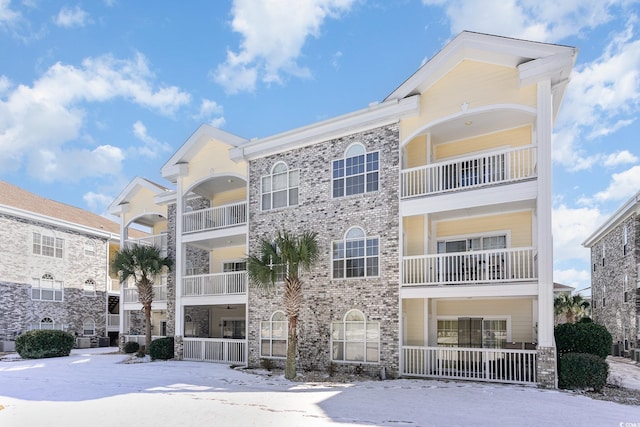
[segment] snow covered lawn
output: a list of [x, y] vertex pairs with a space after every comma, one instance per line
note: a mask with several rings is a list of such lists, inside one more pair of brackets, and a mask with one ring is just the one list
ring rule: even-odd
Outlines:
[[357, 382], [348, 384], [324, 383], [291, 383], [281, 376], [268, 377], [231, 369], [223, 365], [174, 361], [131, 364], [120, 363], [128, 357], [116, 354], [98, 354], [105, 349], [74, 350], [70, 357], [34, 360], [0, 361], [0, 426], [128, 426], [138, 427], [187, 426], [316, 426], [333, 425], [426, 426], [430, 425], [493, 426], [612, 426], [640, 424], [640, 407], [595, 400], [566, 392], [514, 386], [423, 380], [397, 380]]

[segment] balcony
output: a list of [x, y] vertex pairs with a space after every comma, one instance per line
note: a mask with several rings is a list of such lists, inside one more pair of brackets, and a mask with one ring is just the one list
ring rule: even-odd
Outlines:
[[183, 359], [189, 361], [199, 361], [246, 365], [246, 360], [247, 340], [241, 340], [214, 338], [184, 338], [183, 344], [184, 348], [184, 352]]
[[120, 291], [120, 283], [119, 279], [110, 279], [108, 282], [108, 292], [113, 293], [119, 293]]
[[118, 331], [120, 322], [119, 320], [120, 316], [119, 314], [108, 314], [107, 317], [107, 330], [110, 331]]
[[424, 285], [494, 284], [533, 281], [537, 279], [537, 251], [534, 247], [527, 248], [514, 248], [439, 254], [403, 257], [403, 267], [402, 282], [403, 286]]
[[522, 148], [494, 151], [480, 155], [470, 156], [413, 168], [401, 170], [401, 199], [469, 189], [504, 183], [519, 181], [535, 177], [536, 173], [537, 154], [536, 147], [528, 146]]
[[216, 207], [187, 212], [183, 214], [183, 233], [189, 233], [221, 229], [246, 224], [247, 220], [247, 202], [240, 202]]
[[237, 272], [233, 272], [187, 276], [183, 277], [183, 296], [210, 296], [231, 295], [246, 294], [247, 290], [247, 274], [244, 270]]
[[133, 239], [128, 239], [126, 242], [127, 247], [137, 244], [143, 246], [154, 246], [160, 249], [162, 257], [167, 255], [168, 240], [167, 239], [168, 233], [160, 233], [162, 234], [148, 236], [143, 238]]
[[[166, 302], [167, 298], [167, 289], [166, 285], [157, 285], [153, 286], [154, 294], [153, 302]], [[124, 288], [124, 303], [138, 303], [139, 301], [138, 292], [137, 288]]]

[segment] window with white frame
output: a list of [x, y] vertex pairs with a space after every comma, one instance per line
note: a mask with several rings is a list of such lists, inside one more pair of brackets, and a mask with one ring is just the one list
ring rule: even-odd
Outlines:
[[288, 333], [288, 322], [285, 313], [282, 311], [275, 311], [272, 315], [269, 321], [261, 321], [260, 344], [260, 357], [271, 357], [275, 358], [280, 357], [286, 357]]
[[231, 261], [227, 262], [223, 262], [223, 272], [231, 272], [246, 271], [246, 261]]
[[623, 300], [625, 303], [628, 302], [629, 298], [628, 279], [628, 276], [629, 275], [625, 274], [623, 282]]
[[376, 277], [379, 273], [379, 241], [378, 237], [367, 237], [363, 229], [359, 227], [351, 227], [347, 232], [342, 240], [333, 241], [332, 246], [333, 279], [348, 278]]
[[90, 240], [86, 240], [84, 246], [84, 254], [87, 256], [95, 256], [96, 252], [96, 244], [94, 241]]
[[367, 153], [363, 144], [353, 144], [346, 150], [344, 158], [333, 161], [332, 170], [332, 194], [334, 198], [377, 191], [379, 187], [379, 151]]
[[86, 336], [91, 336], [95, 335], [95, 322], [92, 318], [88, 318], [83, 320], [83, 335]]
[[628, 227], [629, 226], [625, 225], [623, 231], [623, 255], [627, 255], [628, 251]]
[[55, 301], [63, 301], [63, 282], [56, 280], [53, 275], [49, 273], [45, 273], [40, 279], [36, 278], [32, 279], [32, 300]]
[[54, 237], [54, 236], [33, 232], [33, 253], [39, 255], [58, 258], [63, 258], [64, 239]]
[[606, 246], [604, 242], [602, 242], [602, 266], [605, 266], [605, 260], [606, 250]]
[[83, 292], [85, 296], [95, 296], [96, 294], [96, 282], [92, 279], [86, 279], [84, 283], [83, 288]]
[[331, 360], [342, 362], [371, 362], [375, 363], [379, 361], [380, 347], [380, 322], [367, 322], [365, 316], [360, 310], [352, 309], [346, 313], [342, 321], [332, 322], [331, 333]]
[[50, 317], [43, 317], [39, 322], [35, 322], [30, 324], [30, 329], [35, 330], [41, 329], [44, 330], [63, 330], [63, 325], [55, 323], [55, 321]]
[[278, 162], [273, 167], [270, 174], [265, 176], [261, 177], [261, 208], [263, 211], [285, 207], [298, 205], [299, 181], [300, 169], [289, 170], [285, 162]]
[[437, 323], [437, 346], [452, 347], [504, 348], [509, 339], [508, 334], [508, 318], [481, 318], [459, 317], [457, 318], [438, 318]]

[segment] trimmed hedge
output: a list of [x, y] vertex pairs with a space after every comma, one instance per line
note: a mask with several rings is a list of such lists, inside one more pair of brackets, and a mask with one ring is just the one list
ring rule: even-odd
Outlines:
[[589, 322], [572, 324], [568, 323], [556, 325], [554, 332], [558, 354], [561, 356], [570, 353], [586, 353], [595, 355], [604, 359], [610, 354], [612, 343], [612, 336], [604, 326]]
[[56, 330], [31, 330], [20, 335], [16, 338], [15, 347], [16, 351], [23, 359], [33, 359], [68, 356], [75, 342], [74, 336], [67, 332]]
[[609, 367], [607, 361], [596, 355], [583, 353], [567, 353], [560, 357], [559, 362], [559, 387], [566, 389], [582, 389], [593, 388], [594, 391], [599, 392], [606, 385]]
[[152, 360], [166, 360], [174, 358], [174, 337], [164, 337], [153, 340], [150, 345], [149, 353]]
[[131, 354], [136, 352], [140, 349], [140, 345], [137, 342], [133, 341], [128, 341], [124, 344], [123, 349], [123, 351], [128, 354]]

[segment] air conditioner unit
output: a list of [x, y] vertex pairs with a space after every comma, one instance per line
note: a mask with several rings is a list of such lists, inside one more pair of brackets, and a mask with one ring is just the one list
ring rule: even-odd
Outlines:
[[90, 338], [86, 337], [80, 337], [76, 338], [76, 347], [81, 349], [86, 348], [90, 348], [91, 344], [91, 342]]

